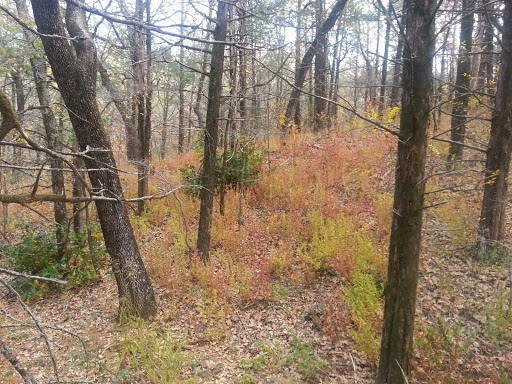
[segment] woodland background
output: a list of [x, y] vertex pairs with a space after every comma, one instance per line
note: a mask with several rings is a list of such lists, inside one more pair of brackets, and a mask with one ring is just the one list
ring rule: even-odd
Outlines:
[[512, 3], [504, 1], [476, 0], [198, 1], [31, 1], [0, 1], [0, 200], [2, 207], [0, 250], [0, 342], [2, 382], [169, 383], [511, 383], [512, 374], [512, 307], [508, 176], [512, 139]]

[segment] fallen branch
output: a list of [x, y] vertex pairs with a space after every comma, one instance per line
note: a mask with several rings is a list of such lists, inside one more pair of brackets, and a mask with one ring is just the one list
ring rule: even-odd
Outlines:
[[13, 276], [26, 278], [36, 280], [54, 282], [54, 283], [66, 285], [69, 282], [60, 279], [44, 277], [40, 276], [30, 275], [3, 268], [0, 268], [0, 273], [2, 273]]

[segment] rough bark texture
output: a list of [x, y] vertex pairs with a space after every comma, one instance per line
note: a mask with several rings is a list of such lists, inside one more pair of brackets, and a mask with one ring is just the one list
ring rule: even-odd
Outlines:
[[388, 274], [385, 297], [384, 322], [377, 384], [395, 384], [406, 383], [410, 370], [409, 360], [411, 356], [418, 275], [425, 184], [424, 177], [428, 125], [431, 106], [432, 82], [432, 65], [435, 43], [434, 15], [436, 0], [405, 0], [405, 14], [406, 41], [404, 55], [403, 78], [402, 109], [398, 147], [398, 156], [395, 174], [395, 189], [389, 255]]
[[[197, 247], [201, 255], [203, 262], [209, 261], [211, 235], [211, 228], [215, 182], [216, 158], [216, 153], [218, 137], [218, 130], [221, 99], [222, 81], [224, 65], [224, 51], [225, 45], [216, 43], [213, 47], [210, 67], [209, 80], [208, 101], [204, 139], [204, 158], [203, 163], [202, 186], [200, 194], [200, 208]], [[218, 4], [217, 19], [217, 24], [214, 33], [214, 39], [217, 41], [225, 41], [227, 32], [227, 15], [228, 3], [219, 0]]]
[[[88, 173], [94, 191], [110, 197], [121, 197], [122, 189], [110, 143], [103, 127], [96, 99], [96, 77], [97, 71], [96, 50], [88, 32], [84, 13], [77, 7], [68, 3], [66, 11], [66, 22], [69, 35], [73, 37], [74, 53], [68, 40], [56, 37], [42, 37], [42, 42], [54, 76], [67, 108], [81, 150], [92, 148], [97, 150], [88, 152], [92, 158], [86, 158], [85, 162], [87, 169], [96, 169]], [[140, 255], [125, 206], [121, 202], [97, 201], [96, 206], [107, 250], [111, 258], [112, 266], [118, 287], [121, 307], [141, 317], [148, 317], [156, 312], [156, 304], [150, 281]], [[33, 11], [38, 31], [46, 35], [65, 36], [66, 32], [62, 23], [60, 9], [58, 0], [32, 0]]]
[[4, 140], [7, 135], [12, 129], [19, 128], [20, 126], [13, 108], [8, 96], [0, 89], [0, 113], [2, 117], [2, 122], [0, 126], [0, 140]]
[[[462, 11], [464, 16], [461, 20], [460, 42], [458, 60], [457, 58], [456, 80], [454, 90], [454, 98], [452, 110], [451, 127], [451, 140], [454, 142], [464, 144], [466, 127], [467, 112], [471, 94], [469, 89], [471, 77], [471, 54], [473, 43], [473, 37], [472, 37], [474, 21], [474, 12], [470, 9], [474, 4], [474, 0], [462, 0]], [[456, 162], [462, 160], [463, 154], [463, 145], [452, 143], [449, 148], [448, 161], [451, 165]]]
[[4, 356], [4, 357], [18, 373], [23, 379], [25, 383], [30, 384], [37, 384], [37, 382], [32, 375], [23, 365], [19, 360], [12, 350], [6, 343], [0, 335], [0, 354]]
[[335, 24], [346, 4], [349, 0], [337, 0], [332, 9], [328, 17], [324, 21], [318, 31], [313, 41], [303, 57], [299, 67], [296, 70], [294, 84], [287, 106], [285, 114], [285, 124], [282, 129], [287, 129], [291, 126], [289, 124], [294, 118], [297, 107], [297, 102], [302, 88], [308, 72], [311, 67], [319, 42], [325, 37]]
[[508, 200], [507, 193], [508, 185], [507, 181], [511, 156], [512, 134], [512, 8], [512, 2], [506, 2], [503, 16], [504, 28], [502, 39], [503, 48], [500, 59], [500, 67], [497, 85], [496, 103], [492, 118], [489, 148], [487, 153], [484, 192], [479, 227], [482, 240], [482, 248], [489, 244], [504, 240], [505, 220], [506, 209]]

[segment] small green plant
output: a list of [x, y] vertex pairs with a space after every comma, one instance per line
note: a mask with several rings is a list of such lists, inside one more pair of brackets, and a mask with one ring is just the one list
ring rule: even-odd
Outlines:
[[211, 297], [197, 303], [197, 305], [202, 323], [205, 327], [203, 334], [204, 338], [213, 341], [220, 341], [225, 335], [227, 327], [226, 322], [226, 311], [228, 310], [227, 305], [221, 302], [218, 298], [218, 293], [214, 290]]
[[353, 270], [351, 283], [345, 289], [345, 293], [343, 298], [351, 313], [356, 327], [350, 332], [356, 343], [357, 348], [373, 357], [377, 357], [380, 344], [380, 327], [382, 316], [382, 302], [383, 290], [376, 276], [370, 273], [366, 270], [358, 267]]
[[309, 382], [316, 382], [316, 380], [323, 371], [327, 364], [325, 360], [318, 356], [314, 350], [311, 344], [306, 342], [295, 336], [293, 336], [291, 343], [291, 351], [288, 357], [289, 363], [300, 374], [304, 381]]
[[240, 367], [245, 370], [249, 370], [255, 372], [269, 371], [276, 372], [286, 371], [288, 376], [291, 370], [292, 376], [296, 376], [306, 382], [316, 382], [326, 366], [326, 361], [319, 357], [311, 344], [295, 336], [292, 336], [289, 349], [278, 343], [273, 343], [265, 341], [259, 341], [254, 344], [261, 352], [254, 358], [242, 361]]
[[[71, 233], [67, 245], [66, 254], [63, 258], [59, 257], [54, 235], [44, 231], [40, 231], [25, 225], [22, 229], [22, 241], [16, 244], [3, 245], [0, 249], [6, 260], [8, 267], [19, 272], [43, 277], [65, 279], [70, 283], [67, 287], [75, 287], [94, 282], [97, 278], [90, 256], [87, 239], [87, 233]], [[16, 289], [25, 300], [36, 300], [40, 299], [54, 288], [52, 283], [36, 280], [18, 279], [12, 282], [12, 286]], [[96, 225], [90, 228], [93, 234], [92, 239], [98, 258], [103, 258], [106, 253], [100, 245], [101, 233]]]
[[135, 320], [123, 325], [121, 332], [121, 339], [118, 346], [120, 361], [119, 367], [117, 368], [118, 376], [126, 382], [132, 382], [131, 379], [140, 379], [146, 382], [157, 384], [164, 383], [185, 383], [191, 381], [184, 381], [180, 379], [181, 372], [187, 362], [191, 360], [191, 357], [183, 352], [184, 342], [171, 333], [165, 330], [156, 330], [151, 328], [147, 323], [142, 320]]
[[440, 317], [437, 324], [433, 326], [428, 326], [421, 330], [422, 336], [416, 339], [416, 349], [422, 363], [423, 371], [436, 374], [436, 382], [448, 383], [461, 383], [461, 372], [459, 366], [462, 357], [469, 352], [470, 347], [474, 341], [474, 336], [466, 337], [462, 334], [463, 326], [460, 322], [452, 325], [448, 324]]
[[238, 378], [234, 378], [234, 383], [237, 384], [257, 384], [258, 382], [257, 378], [250, 374], [244, 374], [243, 376]]
[[512, 349], [510, 345], [510, 341], [512, 338], [512, 290], [501, 295], [486, 308], [486, 318], [485, 327], [487, 336], [495, 348], [506, 349]]

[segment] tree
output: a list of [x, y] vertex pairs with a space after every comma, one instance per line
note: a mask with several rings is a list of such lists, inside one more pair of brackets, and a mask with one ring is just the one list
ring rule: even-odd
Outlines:
[[432, 82], [432, 67], [435, 44], [434, 20], [436, 4], [436, 0], [404, 0], [405, 20], [402, 108], [399, 136], [397, 162], [395, 172], [395, 186], [387, 282], [385, 293], [384, 321], [378, 373], [376, 384], [392, 384], [406, 383], [410, 370], [409, 361], [413, 345], [413, 333], [420, 250], [425, 183], [424, 175], [426, 155], [427, 133], [431, 108]]
[[471, 71], [471, 54], [473, 43], [473, 37], [472, 39], [474, 20], [474, 0], [462, 0], [462, 11], [463, 16], [461, 20], [460, 36], [459, 53], [457, 61], [456, 80], [454, 90], [454, 98], [452, 110], [451, 127], [451, 143], [449, 149], [448, 157], [449, 167], [458, 161], [462, 160], [466, 128], [466, 123], [469, 103], [471, 95], [470, 89]]
[[489, 145], [486, 158], [484, 191], [479, 224], [479, 232], [481, 237], [480, 244], [482, 250], [486, 250], [490, 242], [492, 248], [496, 243], [504, 240], [505, 232], [505, 219], [508, 200], [507, 196], [509, 167], [511, 159], [512, 133], [512, 96], [510, 91], [512, 87], [512, 3], [506, 1], [503, 16], [503, 35], [501, 40], [502, 48], [500, 59], [500, 68], [497, 83], [497, 92], [495, 102], [495, 106], [492, 117]]
[[297, 108], [297, 102], [307, 74], [311, 67], [318, 45], [325, 37], [335, 24], [337, 20], [344, 8], [348, 0], [337, 0], [327, 18], [323, 22], [318, 30], [314, 39], [303, 57], [299, 67], [296, 68], [295, 75], [294, 85], [290, 95], [285, 114], [285, 126], [282, 128], [290, 127], [289, 123], [293, 121]]
[[[202, 186], [200, 194], [200, 206], [197, 247], [201, 255], [202, 261], [206, 263], [209, 259], [210, 252], [211, 232], [211, 227], [213, 208], [213, 201], [216, 178], [215, 176], [216, 166], [216, 157], [218, 137], [218, 130], [221, 100], [222, 82], [224, 66], [224, 44], [216, 44], [213, 46], [210, 66], [209, 79], [208, 100], [204, 138], [204, 153], [202, 179]], [[228, 19], [227, 17], [228, 3], [221, 0], [219, 0], [218, 5], [216, 25], [214, 32], [214, 39], [218, 42], [222, 42], [226, 41]]]
[[326, 127], [327, 104], [326, 100], [327, 94], [327, 34], [321, 33], [321, 22], [324, 17], [324, 0], [315, 0], [316, 35], [319, 39], [315, 49], [314, 91], [315, 95], [314, 106], [314, 129], [317, 133]]
[[[65, 14], [66, 25], [71, 41], [65, 38], [66, 32], [61, 19], [59, 0], [32, 0], [32, 6], [36, 24], [41, 37], [46, 54], [66, 107], [81, 151], [88, 150], [89, 156], [85, 158], [86, 167], [90, 170], [89, 177], [93, 190], [99, 195], [120, 198], [123, 192], [111, 146], [102, 123], [96, 99], [96, 79], [97, 69], [96, 50], [88, 31], [84, 12], [73, 3], [68, 3]], [[97, 201], [96, 206], [107, 250], [110, 256], [113, 270], [119, 291], [120, 307], [134, 314], [146, 318], [156, 313], [156, 304], [151, 284], [140, 255], [125, 206], [119, 201]]]
[[[41, 110], [45, 132], [47, 148], [53, 151], [60, 149], [59, 130], [56, 118], [51, 107], [52, 103], [48, 86], [47, 66], [44, 58], [36, 53], [31, 55], [30, 62], [35, 82], [37, 94]], [[56, 201], [54, 204], [54, 218], [56, 225], [55, 229], [58, 253], [58, 257], [62, 259], [66, 252], [66, 245], [67, 241], [66, 230], [67, 212], [65, 203]], [[56, 195], [65, 195], [65, 183], [63, 170], [63, 161], [55, 157], [50, 157], [49, 161], [51, 166], [52, 192]], [[16, 5], [19, 16], [25, 20], [29, 20], [29, 14], [27, 5], [24, 0], [16, 0]], [[23, 31], [26, 39], [33, 45], [37, 40], [37, 36], [31, 31], [24, 29]]]

